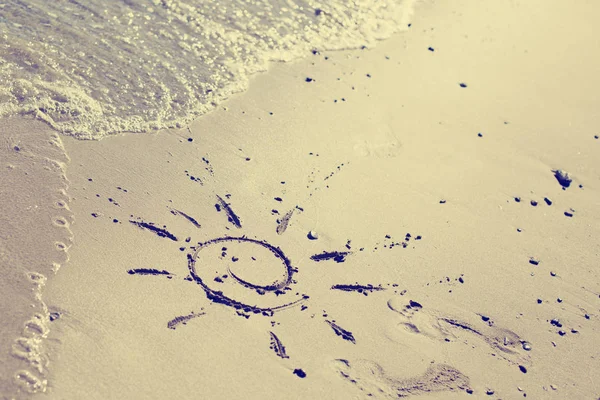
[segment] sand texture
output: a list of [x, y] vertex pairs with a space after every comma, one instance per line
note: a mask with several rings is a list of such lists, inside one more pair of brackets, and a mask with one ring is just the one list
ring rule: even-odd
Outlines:
[[[42, 372], [27, 366], [44, 384], [34, 399], [235, 399], [448, 399], [471, 398], [594, 399], [600, 397], [600, 263], [600, 104], [598, 6], [595, 2], [494, 1], [422, 2], [417, 7], [409, 30], [365, 49], [315, 52], [304, 60], [275, 64], [251, 80], [250, 88], [184, 128], [141, 134], [118, 135], [95, 142], [63, 137], [68, 189], [58, 170], [42, 180], [46, 188], [67, 190], [68, 207], [46, 212], [35, 221], [7, 219], [31, 235], [22, 257], [35, 247], [50, 261], [56, 240], [69, 246], [69, 260], [45, 285], [41, 304], [30, 310], [29, 299], [20, 301], [19, 321], [41, 314], [45, 363]], [[29, 130], [48, 137], [54, 133], [44, 122], [11, 118], [7, 131]], [[30, 204], [2, 197], [13, 215]], [[2, 260], [4, 271], [13, 271], [28, 260]], [[29, 190], [24, 178], [14, 178], [2, 171], [20, 191]], [[54, 216], [62, 215], [68, 229], [56, 227]], [[25, 280], [27, 271], [45, 272], [30, 266], [18, 269]], [[47, 206], [52, 196], [36, 191]], [[27, 396], [21, 389], [6, 398]], [[1, 149], [15, 158], [15, 150]]]
[[0, 151], [0, 158], [2, 165], [0, 199], [2, 210], [0, 217], [0, 269], [2, 276], [0, 283], [0, 313], [2, 320], [0, 327], [0, 394], [20, 392], [26, 393], [44, 391], [47, 385], [48, 359], [44, 344], [49, 332], [49, 323], [56, 315], [50, 314], [42, 296], [45, 285], [68, 259], [67, 251], [73, 238], [70, 230], [71, 216], [65, 171], [68, 160], [58, 134], [34, 121], [5, 119], [0, 122], [0, 131], [4, 134]]

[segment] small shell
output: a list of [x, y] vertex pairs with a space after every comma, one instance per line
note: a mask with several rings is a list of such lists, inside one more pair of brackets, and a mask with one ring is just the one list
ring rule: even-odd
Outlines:
[[308, 233], [307, 237], [311, 240], [317, 240], [319, 236], [317, 232], [312, 230]]

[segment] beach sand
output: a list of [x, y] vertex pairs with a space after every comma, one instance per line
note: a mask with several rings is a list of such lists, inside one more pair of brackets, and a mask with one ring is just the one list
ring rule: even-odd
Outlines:
[[[69, 259], [56, 274], [50, 274], [41, 294], [51, 320], [42, 332], [47, 360], [43, 372], [28, 368], [46, 381], [36, 398], [63, 399], [237, 398], [326, 399], [419, 397], [423, 399], [494, 398], [596, 398], [600, 396], [599, 337], [600, 171], [600, 121], [597, 70], [600, 47], [595, 27], [600, 7], [593, 3], [461, 1], [450, 4], [428, 1], [419, 4], [409, 30], [368, 49], [316, 53], [296, 62], [273, 64], [268, 72], [254, 76], [247, 92], [235, 96], [185, 129], [115, 136], [100, 141], [60, 140], [68, 157], [68, 225]], [[11, 130], [21, 126], [50, 137], [54, 133], [45, 123], [10, 119]], [[554, 176], [558, 170], [569, 172], [570, 185]]]

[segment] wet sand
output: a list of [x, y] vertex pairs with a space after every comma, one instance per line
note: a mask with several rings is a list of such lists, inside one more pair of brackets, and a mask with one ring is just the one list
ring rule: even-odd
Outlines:
[[[396, 398], [451, 399], [469, 396], [497, 398], [588, 398], [600, 397], [598, 355], [600, 289], [597, 270], [600, 227], [600, 153], [598, 101], [594, 67], [600, 53], [593, 31], [598, 6], [536, 3], [463, 2], [450, 5], [428, 2], [420, 4], [410, 30], [369, 49], [317, 53], [303, 61], [273, 65], [270, 72], [254, 77], [250, 89], [184, 129], [114, 137], [97, 142], [62, 139], [70, 161], [67, 168], [73, 236], [69, 262], [47, 283], [42, 296], [54, 318], [48, 325], [47, 389], [39, 398], [266, 398]], [[557, 169], [569, 172], [570, 185], [555, 176]], [[36, 130], [51, 132], [40, 122]]]

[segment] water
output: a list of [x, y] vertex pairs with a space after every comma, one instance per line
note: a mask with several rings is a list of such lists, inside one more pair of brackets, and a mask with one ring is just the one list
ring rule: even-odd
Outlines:
[[289, 60], [309, 54], [312, 49], [327, 50], [368, 46], [407, 26], [414, 0], [327, 0], [323, 1], [297, 0], [212, 1], [136, 0], [111, 1], [39, 0], [9, 0], [0, 5], [0, 117], [17, 114], [32, 114], [62, 133], [85, 139], [99, 139], [107, 135], [123, 132], [137, 132], [170, 127], [181, 127], [196, 117], [205, 113], [232, 94], [246, 89], [250, 74], [266, 69], [270, 60]]

